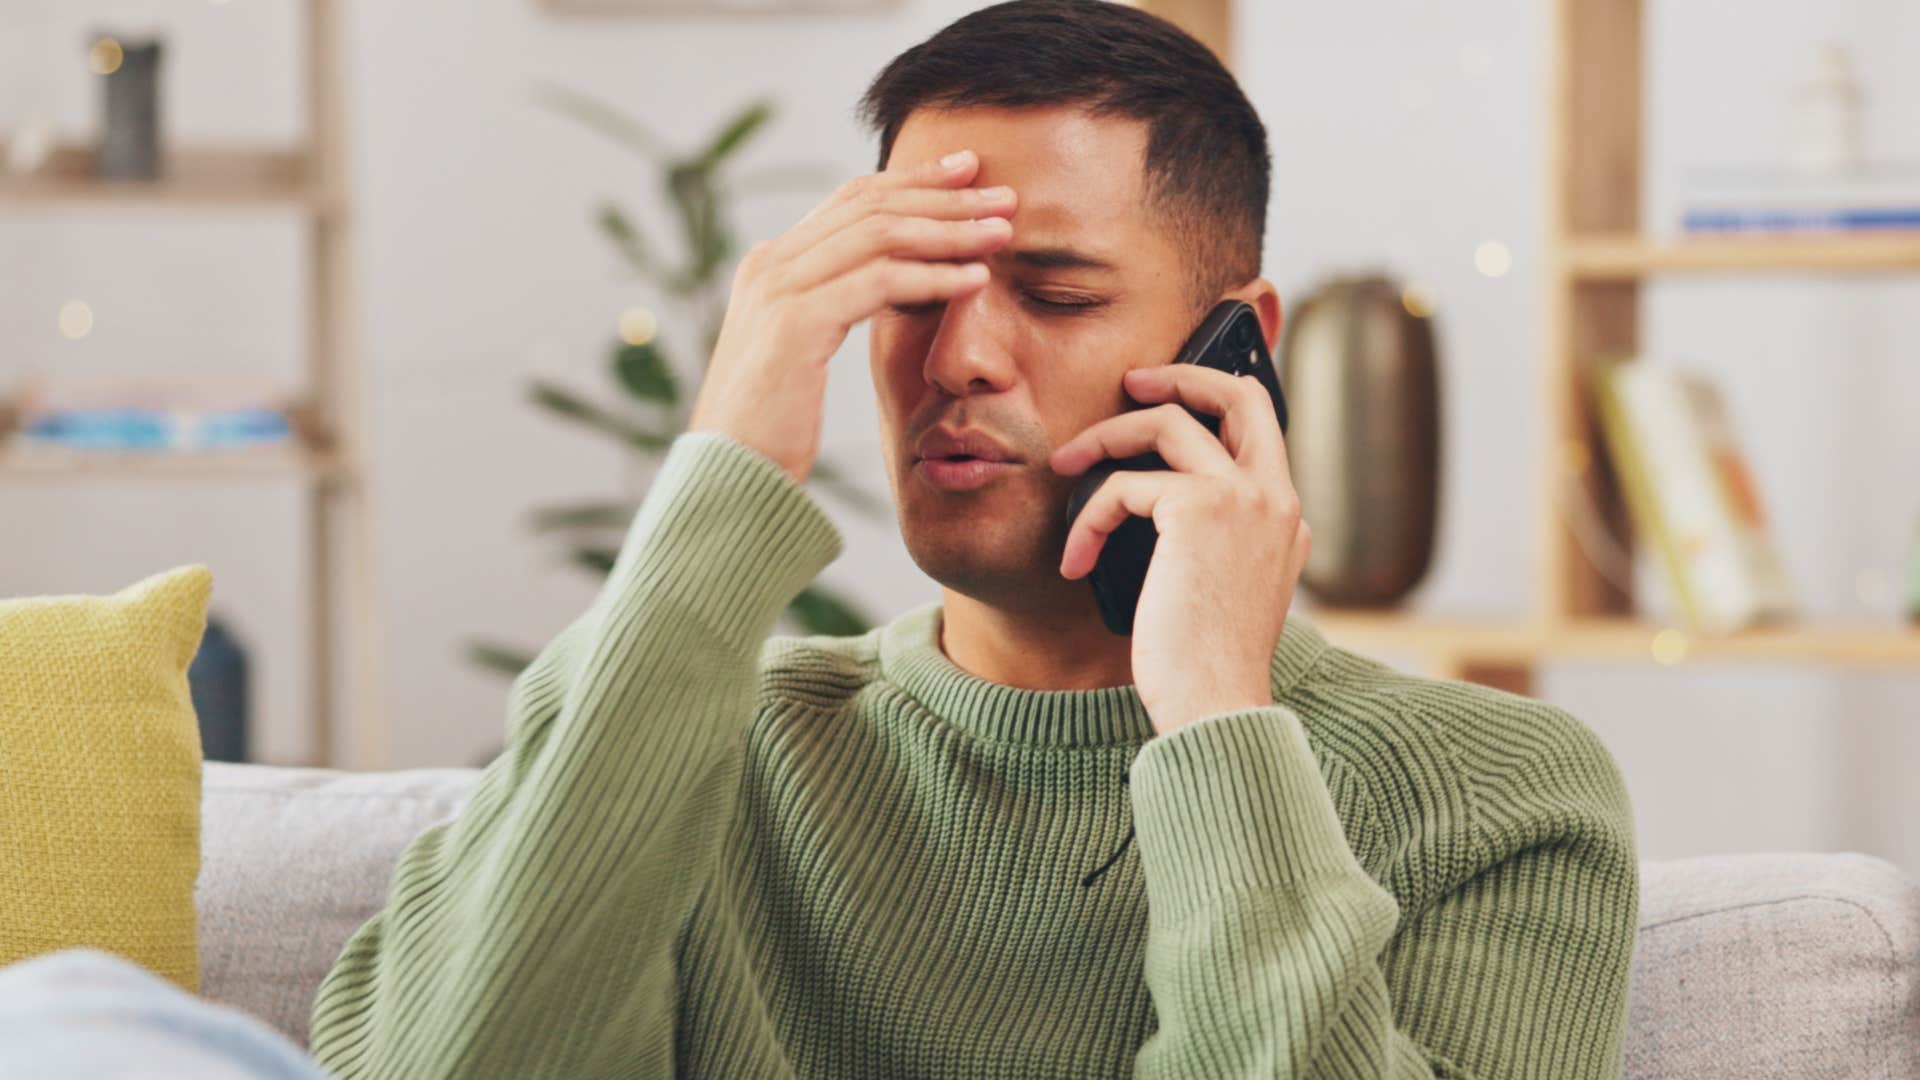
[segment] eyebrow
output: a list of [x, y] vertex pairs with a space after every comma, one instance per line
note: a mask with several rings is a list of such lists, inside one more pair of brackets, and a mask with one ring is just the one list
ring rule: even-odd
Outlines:
[[1109, 271], [1118, 269], [1113, 263], [1078, 250], [1062, 247], [1048, 247], [1046, 248], [1018, 249], [1005, 253], [1015, 262], [1037, 269], [1083, 269]]

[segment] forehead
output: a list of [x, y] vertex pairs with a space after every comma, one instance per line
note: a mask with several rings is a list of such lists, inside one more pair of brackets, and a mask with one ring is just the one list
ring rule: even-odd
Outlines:
[[972, 149], [982, 160], [976, 186], [1009, 185], [1016, 190], [1019, 200], [1015, 224], [1030, 234], [1037, 230], [1062, 240], [1081, 233], [1111, 236], [1144, 230], [1143, 171], [1148, 132], [1146, 122], [1118, 115], [1097, 117], [1076, 105], [1016, 108], [970, 107], [952, 110], [919, 109], [910, 114], [897, 133], [887, 167], [914, 166], [959, 149]]

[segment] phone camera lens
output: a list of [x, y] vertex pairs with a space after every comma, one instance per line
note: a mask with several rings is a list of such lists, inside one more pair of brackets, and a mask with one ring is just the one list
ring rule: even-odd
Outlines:
[[1229, 332], [1228, 339], [1228, 346], [1236, 351], [1250, 350], [1253, 344], [1253, 331], [1246, 321], [1242, 320], [1236, 322]]

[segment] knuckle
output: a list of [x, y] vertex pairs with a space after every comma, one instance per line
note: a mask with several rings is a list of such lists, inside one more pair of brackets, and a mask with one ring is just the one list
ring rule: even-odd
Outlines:
[[888, 300], [902, 284], [902, 267], [896, 259], [879, 259], [869, 265], [864, 275], [867, 306], [875, 306]]
[[772, 245], [771, 241], [763, 239], [750, 245], [740, 258], [736, 268], [736, 281], [741, 277], [753, 277], [761, 271], [768, 259]]
[[1251, 400], [1251, 407], [1264, 416], [1274, 418], [1277, 425], [1277, 414], [1273, 398], [1267, 391], [1266, 387], [1253, 375], [1244, 376], [1248, 382], [1248, 393]]
[[1273, 513], [1284, 523], [1296, 527], [1304, 523], [1300, 502], [1297, 495], [1290, 493], [1280, 493], [1271, 496]]
[[867, 220], [872, 224], [868, 226], [875, 241], [889, 248], [896, 247], [909, 238], [909, 226], [907, 220], [899, 215], [891, 214], [877, 214]]

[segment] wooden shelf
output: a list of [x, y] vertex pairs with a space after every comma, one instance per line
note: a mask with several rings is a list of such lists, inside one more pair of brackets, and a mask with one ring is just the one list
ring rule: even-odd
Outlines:
[[1920, 271], [1920, 229], [1867, 235], [1819, 235], [1799, 237], [1731, 237], [1687, 239], [1666, 243], [1652, 242], [1634, 236], [1597, 234], [1567, 239], [1563, 248], [1566, 267], [1574, 277], [1597, 280], [1631, 280], [1662, 273], [1715, 272], [1787, 272], [1842, 273]]
[[1662, 645], [1673, 650], [1663, 661], [1655, 648], [1655, 637], [1670, 627], [1635, 618], [1588, 618], [1553, 624], [1521, 619], [1431, 618], [1388, 613], [1359, 613], [1321, 609], [1304, 611], [1304, 616], [1334, 643], [1359, 652], [1394, 651], [1447, 657], [1491, 665], [1526, 665], [1552, 658], [1654, 662], [1717, 660], [1826, 664], [1845, 667], [1920, 667], [1920, 626], [1901, 623], [1813, 623], [1758, 627], [1716, 637], [1682, 632]]
[[304, 427], [296, 414], [293, 442], [272, 447], [213, 451], [97, 452], [25, 444], [8, 438], [15, 424], [6, 401], [0, 408], [0, 483], [190, 482], [264, 479], [294, 483], [313, 511], [307, 516], [307, 644], [310, 657], [311, 741], [302, 758], [332, 767], [389, 768], [387, 729], [380, 705], [378, 599], [364, 477], [367, 396], [352, 323], [354, 287], [344, 91], [347, 77], [340, 22], [341, 0], [305, 0], [295, 6], [306, 99], [306, 136], [302, 145], [188, 144], [166, 147], [159, 180], [115, 181], [99, 178], [92, 149], [75, 141], [58, 142], [28, 175], [6, 171], [16, 156], [0, 138], [0, 214], [43, 216], [51, 212], [151, 214], [156, 220], [192, 222], [214, 213], [290, 215], [310, 241], [299, 255], [307, 292], [305, 392], [313, 399], [302, 412], [329, 420], [325, 426]]
[[345, 461], [339, 455], [295, 445], [203, 451], [115, 451], [56, 448], [0, 443], [0, 481], [147, 480], [209, 480], [283, 478], [318, 484], [334, 483], [350, 474]]
[[[104, 179], [95, 175], [94, 156], [89, 148], [64, 144], [54, 150], [40, 170], [21, 176], [0, 171], [0, 203], [39, 206], [63, 204], [136, 208], [282, 208], [319, 214], [339, 204], [311, 179], [305, 156], [299, 152], [265, 149], [186, 147], [166, 154], [160, 179], [149, 181]], [[6, 157], [4, 141], [0, 141], [0, 161]]]

